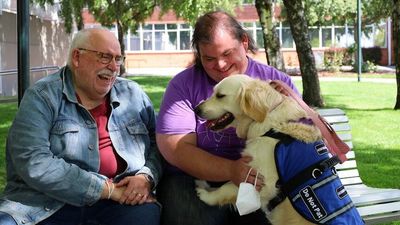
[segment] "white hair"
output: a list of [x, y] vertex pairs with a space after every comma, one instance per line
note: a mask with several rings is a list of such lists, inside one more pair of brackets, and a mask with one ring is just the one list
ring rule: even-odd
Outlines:
[[73, 51], [78, 48], [90, 48], [91, 46], [90, 38], [94, 31], [104, 30], [108, 30], [107, 31], [109, 30], [103, 27], [95, 27], [93, 28], [86, 28], [79, 31], [75, 34], [73, 38], [69, 49], [69, 53], [67, 63], [67, 64], [71, 69], [72, 63], [72, 61]]

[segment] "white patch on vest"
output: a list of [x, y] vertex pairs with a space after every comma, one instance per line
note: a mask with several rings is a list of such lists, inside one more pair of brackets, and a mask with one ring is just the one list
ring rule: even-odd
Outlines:
[[318, 155], [322, 155], [328, 153], [328, 149], [325, 145], [325, 144], [322, 143], [317, 145], [316, 144], [315, 149], [318, 154]]
[[327, 216], [327, 214], [326, 210], [325, 210], [310, 186], [308, 186], [298, 192], [300, 195], [303, 201], [312, 215], [313, 217], [316, 221], [320, 221], [322, 219]]
[[340, 187], [336, 189], [337, 196], [341, 199], [343, 199], [346, 195], [347, 197], [347, 192], [344, 186], [340, 186]]

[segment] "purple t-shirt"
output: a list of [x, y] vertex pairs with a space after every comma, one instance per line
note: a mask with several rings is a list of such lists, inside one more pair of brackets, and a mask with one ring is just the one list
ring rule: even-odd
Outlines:
[[[202, 101], [212, 95], [216, 82], [210, 78], [203, 69], [192, 66], [178, 74], [170, 81], [164, 95], [157, 121], [157, 133], [166, 134], [180, 134], [197, 133], [197, 146], [215, 155], [230, 159], [238, 159], [245, 143], [243, 139], [238, 138], [234, 128], [231, 128], [220, 131], [213, 131], [205, 127], [205, 120], [195, 115], [194, 108]], [[298, 91], [292, 82], [290, 77], [274, 68], [255, 61], [249, 58], [248, 68], [245, 73], [251, 77], [257, 78], [263, 80], [281, 80], [286, 83], [298, 93]]]

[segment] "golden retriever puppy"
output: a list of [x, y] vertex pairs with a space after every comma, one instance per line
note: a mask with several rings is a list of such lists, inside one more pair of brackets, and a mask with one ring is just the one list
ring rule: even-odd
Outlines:
[[[295, 188], [288, 184], [298, 183], [297, 174], [291, 176], [292, 180], [288, 179], [285, 170], [285, 164], [277, 165], [276, 154], [288, 156], [283, 150], [278, 150], [278, 146], [287, 146], [291, 143], [295, 143], [296, 147], [288, 147], [290, 152], [295, 152], [295, 163], [289, 161], [289, 168], [293, 164], [297, 164], [309, 166], [314, 164], [303, 163], [308, 156], [308, 151], [300, 149], [304, 146], [325, 157], [323, 161], [330, 155], [323, 143], [319, 129], [310, 122], [306, 112], [291, 98], [280, 93], [270, 86], [268, 82], [254, 79], [246, 75], [232, 75], [223, 80], [215, 86], [213, 95], [195, 108], [196, 115], [206, 119], [210, 130], [220, 130], [232, 126], [236, 128], [237, 135], [241, 138], [246, 139], [246, 147], [242, 153], [252, 156], [251, 167], [257, 169], [264, 177], [264, 185], [260, 192], [261, 206], [271, 223], [275, 225], [306, 224], [341, 224], [341, 222], [335, 222], [335, 218], [340, 214], [344, 215], [345, 224], [363, 224], [361, 219], [336, 175], [335, 170], [331, 167], [327, 167], [327, 171], [318, 171], [324, 174], [318, 184], [307, 183], [306, 187]], [[210, 205], [235, 204], [238, 188], [233, 182], [228, 182], [215, 190], [210, 191], [203, 187], [198, 186], [197, 191], [200, 199]], [[315, 194], [319, 191], [317, 186], [328, 186], [324, 183], [335, 183], [336, 187], [330, 188], [338, 193], [328, 201], [327, 207]], [[344, 209], [330, 209], [331, 202], [337, 198], [347, 199]], [[302, 217], [293, 206], [297, 204], [303, 204], [308, 210], [308, 215]], [[278, 199], [278, 203], [274, 203]]]

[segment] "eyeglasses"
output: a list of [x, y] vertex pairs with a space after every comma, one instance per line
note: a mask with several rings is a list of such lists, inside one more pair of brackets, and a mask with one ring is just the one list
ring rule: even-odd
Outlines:
[[120, 66], [121, 65], [124, 63], [125, 57], [120, 55], [114, 56], [111, 54], [93, 50], [82, 48], [78, 48], [78, 50], [81, 50], [96, 53], [96, 54], [98, 58], [100, 63], [104, 64], [108, 64], [111, 63], [112, 59], [115, 58], [115, 61], [116, 65]]

